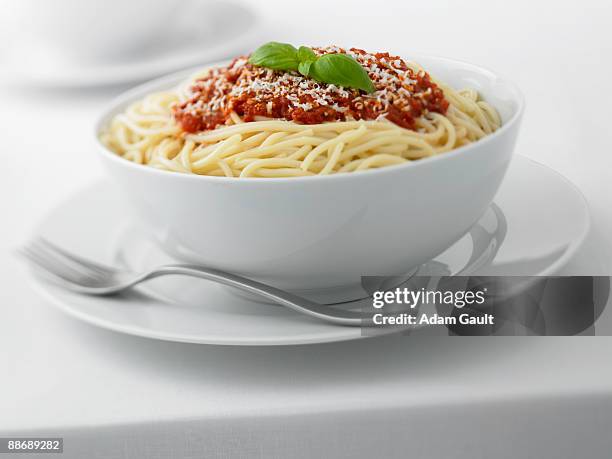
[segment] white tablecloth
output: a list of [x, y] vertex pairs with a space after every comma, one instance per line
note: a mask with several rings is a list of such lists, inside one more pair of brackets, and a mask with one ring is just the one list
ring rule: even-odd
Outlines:
[[[10, 252], [25, 239], [43, 213], [79, 189], [104, 175], [92, 151], [92, 122], [101, 106], [120, 89], [54, 92], [4, 86], [0, 88], [1, 227], [0, 258], [0, 436], [45, 434], [65, 437], [65, 456], [79, 458], [305, 457], [548, 458], [605, 458], [612, 447], [612, 338], [444, 338], [427, 336], [395, 337], [325, 345], [275, 348], [234, 348], [165, 343], [99, 330], [62, 315], [34, 293], [25, 271]], [[579, 255], [563, 272], [582, 274], [612, 274], [612, 157], [609, 127], [612, 36], [610, 25], [612, 6], [607, 1], [559, 2], [520, 1], [497, 3], [482, 0], [410, 2], [258, 2], [269, 38], [301, 44], [335, 44], [390, 50], [409, 56], [411, 51], [443, 55], [480, 63], [511, 77], [523, 88], [529, 105], [517, 151], [550, 166], [567, 176], [583, 190], [593, 212], [593, 231]], [[80, 231], [77, 221], [66, 231]]]

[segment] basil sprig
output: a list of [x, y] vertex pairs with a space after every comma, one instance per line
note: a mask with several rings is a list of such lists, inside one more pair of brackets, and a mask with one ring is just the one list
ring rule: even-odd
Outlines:
[[268, 68], [275, 70], [296, 71], [305, 76], [321, 82], [357, 89], [370, 93], [375, 91], [374, 85], [363, 66], [350, 56], [345, 54], [325, 54], [319, 57], [310, 48], [302, 46], [298, 49], [289, 44], [274, 42], [270, 42], [261, 46], [251, 54], [249, 60], [251, 64]]

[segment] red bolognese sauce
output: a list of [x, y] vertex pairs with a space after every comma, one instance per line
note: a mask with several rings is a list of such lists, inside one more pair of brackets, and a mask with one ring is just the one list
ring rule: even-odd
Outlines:
[[314, 124], [337, 121], [386, 119], [404, 128], [414, 129], [416, 119], [429, 112], [446, 113], [449, 105], [441, 89], [431, 79], [428, 73], [411, 69], [402, 58], [385, 53], [371, 53], [355, 48], [347, 50], [335, 46], [313, 49], [316, 54], [345, 53], [356, 59], [366, 70], [376, 89], [374, 93], [368, 94], [359, 90], [318, 82], [294, 72], [278, 71], [252, 65], [248, 61], [248, 56], [238, 57], [225, 67], [211, 69], [204, 76], [197, 78], [189, 89], [187, 100], [174, 107], [173, 114], [183, 131], [190, 133], [213, 129], [220, 125], [229, 124], [230, 116], [233, 111], [245, 121], [254, 121], [260, 117], [282, 119], [304, 124]]

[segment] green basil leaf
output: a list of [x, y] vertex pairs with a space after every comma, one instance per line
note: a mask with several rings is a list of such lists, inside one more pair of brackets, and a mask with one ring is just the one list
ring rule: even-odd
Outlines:
[[299, 61], [298, 70], [301, 75], [308, 77], [310, 72], [311, 65], [316, 61], [317, 57], [311, 48], [305, 46], [301, 46], [298, 50], [298, 57]]
[[270, 42], [261, 46], [251, 54], [248, 60], [251, 64], [268, 68], [275, 70], [298, 70], [298, 51], [296, 48], [289, 44], [274, 42]]
[[317, 59], [312, 65], [310, 69], [310, 76], [319, 81], [341, 86], [360, 89], [370, 94], [375, 91], [374, 85], [366, 71], [355, 59], [345, 54], [325, 54]]
[[375, 87], [364, 68], [353, 58], [345, 54], [329, 54], [317, 56], [311, 48], [302, 46], [298, 49], [288, 43], [270, 42], [256, 49], [248, 59], [251, 64], [276, 70], [297, 71], [304, 76], [309, 77], [321, 82], [352, 88], [356, 88], [370, 93], [375, 91]]
[[309, 61], [301, 61], [298, 65], [298, 69], [299, 73], [306, 77], [308, 77], [310, 73], [310, 69], [314, 61], [307, 60]]
[[314, 61], [318, 58], [311, 48], [304, 46], [300, 46], [298, 50], [298, 58], [300, 62], [313, 61]]

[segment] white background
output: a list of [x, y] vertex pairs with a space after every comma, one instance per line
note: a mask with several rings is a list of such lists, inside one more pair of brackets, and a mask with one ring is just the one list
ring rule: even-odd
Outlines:
[[[104, 174], [93, 153], [92, 123], [102, 106], [123, 88], [53, 91], [3, 85], [0, 89], [0, 210], [0, 432], [39, 429], [64, 434], [79, 426], [115, 426], [127, 423], [186, 421], [201, 427], [210, 435], [207, 445], [219, 445], [216, 451], [250, 451], [249, 456], [265, 455], [257, 446], [265, 444], [270, 455], [297, 451], [290, 441], [330, 429], [336, 436], [300, 445], [301, 454], [344, 451], [397, 453], [403, 439], [391, 440], [387, 449], [354, 432], [371, 432], [384, 438], [392, 419], [396, 429], [421, 429], [410, 445], [419, 451], [470, 457], [524, 457], [528, 450], [540, 452], [532, 457], [577, 457], [570, 445], [588, 441], [595, 452], [611, 445], [609, 438], [598, 434], [611, 426], [612, 376], [612, 340], [608, 338], [462, 339], [431, 340], [401, 338], [296, 348], [268, 349], [219, 348], [154, 342], [101, 331], [62, 316], [32, 292], [24, 271], [9, 252], [24, 240], [45, 211]], [[585, 194], [593, 215], [593, 231], [581, 252], [565, 272], [612, 275], [612, 155], [610, 122], [612, 66], [612, 5], [609, 1], [553, 2], [524, 1], [362, 1], [252, 2], [264, 22], [264, 38], [310, 45], [334, 44], [390, 51], [409, 57], [411, 52], [448, 56], [481, 64], [513, 79], [524, 91], [528, 106], [516, 152], [551, 166], [574, 182]], [[454, 430], [452, 424], [470, 418], [483, 433], [479, 440]], [[19, 46], [19, 36], [4, 34], [4, 46]], [[296, 415], [327, 413], [302, 425]], [[166, 445], [185, 438], [183, 430], [164, 440]], [[133, 457], [119, 447], [112, 457]], [[79, 232], [78, 220], [65, 230]], [[435, 434], [446, 428], [447, 442]], [[10, 73], [0, 56], [1, 73]]]

